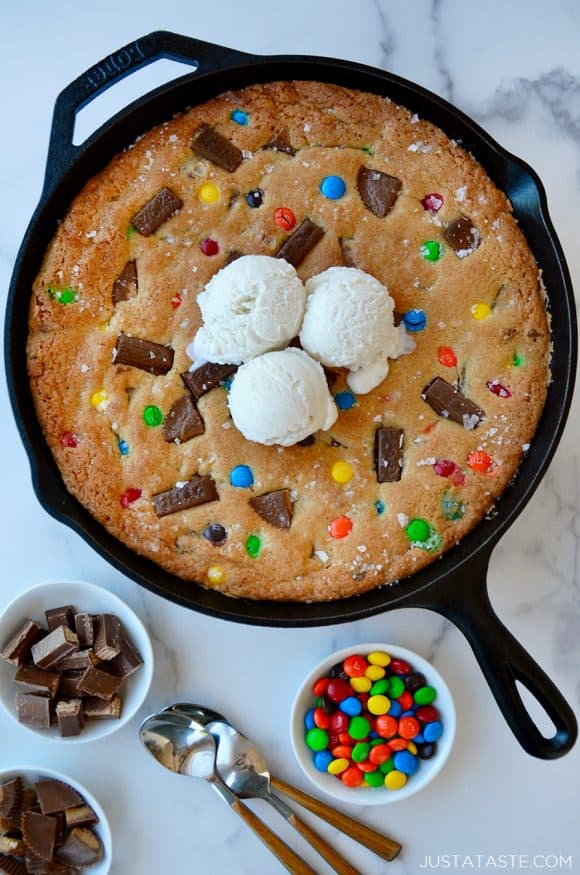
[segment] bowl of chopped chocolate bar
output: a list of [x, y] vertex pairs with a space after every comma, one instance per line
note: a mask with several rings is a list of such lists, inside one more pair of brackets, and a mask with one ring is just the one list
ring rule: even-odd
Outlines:
[[112, 854], [112, 841], [110, 827], [101, 805], [83, 786], [60, 772], [29, 766], [16, 766], [0, 770], [0, 871], [9, 873], [32, 872], [75, 872], [88, 870], [93, 875], [107, 875], [110, 869]]
[[150, 687], [153, 671], [153, 653], [149, 634], [132, 609], [114, 594], [94, 584], [81, 581], [57, 581], [38, 584], [26, 590], [9, 603], [0, 615], [0, 704], [24, 729], [52, 739], [69, 742], [84, 742], [110, 735], [130, 720], [141, 706]]

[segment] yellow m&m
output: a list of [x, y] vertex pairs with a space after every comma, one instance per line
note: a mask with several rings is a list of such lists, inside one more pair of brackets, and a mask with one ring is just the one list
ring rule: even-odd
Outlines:
[[369, 697], [367, 704], [368, 711], [372, 714], [376, 716], [384, 715], [389, 711], [391, 704], [390, 700], [385, 695], [380, 694]]
[[199, 189], [198, 196], [201, 201], [205, 203], [214, 203], [218, 201], [220, 197], [220, 192], [218, 187], [213, 183], [209, 182], [206, 183]]
[[482, 321], [490, 315], [491, 311], [491, 307], [487, 304], [483, 302], [477, 302], [471, 306], [471, 313], [474, 319], [478, 321]]
[[225, 570], [222, 566], [218, 565], [212, 565], [208, 567], [207, 576], [208, 582], [215, 584], [220, 584], [226, 581], [226, 574]]
[[334, 463], [331, 469], [331, 474], [332, 478], [336, 483], [345, 484], [351, 480], [354, 474], [352, 466], [347, 461], [339, 461]]
[[390, 790], [397, 790], [402, 788], [406, 784], [407, 776], [403, 773], [397, 770], [392, 770], [385, 776], [384, 785]]
[[109, 396], [107, 392], [103, 389], [93, 393], [90, 398], [90, 405], [96, 408], [103, 410], [107, 405], [109, 401]]
[[338, 758], [331, 761], [327, 769], [330, 774], [336, 775], [340, 774], [346, 770], [350, 765], [349, 761], [345, 758]]
[[383, 651], [375, 651], [367, 655], [367, 662], [373, 665], [377, 665], [383, 667], [388, 666], [391, 661], [391, 656], [387, 653]]
[[352, 677], [349, 679], [350, 685], [354, 691], [361, 693], [367, 693], [371, 688], [372, 684], [371, 680], [367, 677]]

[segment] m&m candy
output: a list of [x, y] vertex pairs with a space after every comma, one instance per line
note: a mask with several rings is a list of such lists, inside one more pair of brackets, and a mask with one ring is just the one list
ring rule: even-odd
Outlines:
[[230, 473], [230, 482], [232, 486], [239, 488], [248, 488], [252, 486], [254, 482], [254, 479], [252, 470], [249, 466], [241, 464], [234, 467]]
[[422, 331], [425, 329], [427, 322], [427, 317], [425, 313], [422, 309], [414, 308], [403, 314], [403, 322], [407, 331], [415, 333]]
[[331, 200], [336, 200], [342, 198], [346, 191], [346, 185], [343, 179], [340, 176], [332, 175], [324, 178], [320, 184], [320, 192], [327, 198]]
[[[433, 704], [438, 694], [423, 673], [415, 671], [408, 660], [394, 657], [383, 650], [369, 653], [352, 653], [328, 670], [327, 674], [316, 679], [312, 687], [312, 703], [304, 717], [305, 742], [312, 752], [314, 768], [318, 771], [333, 775], [346, 786], [352, 788], [381, 788], [391, 791], [401, 789], [421, 767], [421, 762], [436, 756], [437, 743], [444, 731], [444, 725], [439, 709]], [[432, 536], [427, 523], [427, 537]], [[422, 519], [411, 523], [425, 523]]]
[[296, 218], [294, 212], [290, 209], [286, 207], [278, 207], [274, 213], [274, 221], [277, 226], [286, 231], [292, 230], [296, 223]]

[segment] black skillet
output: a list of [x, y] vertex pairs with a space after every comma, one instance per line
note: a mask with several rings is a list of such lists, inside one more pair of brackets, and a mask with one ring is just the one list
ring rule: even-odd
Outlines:
[[[548, 214], [544, 189], [533, 169], [501, 148], [487, 133], [457, 109], [425, 89], [383, 71], [352, 62], [305, 56], [256, 56], [166, 32], [154, 32], [117, 51], [75, 80], [59, 95], [54, 112], [44, 186], [40, 202], [28, 228], [15, 265], [7, 306], [5, 351], [9, 390], [16, 420], [30, 460], [35, 491], [46, 511], [75, 530], [116, 568], [154, 592], [192, 609], [237, 622], [285, 627], [313, 626], [355, 620], [397, 607], [419, 607], [433, 610], [454, 622], [466, 636], [505, 718], [522, 747], [533, 756], [549, 759], [564, 755], [576, 741], [577, 726], [574, 714], [555, 686], [495, 615], [487, 594], [486, 575], [492, 549], [532, 496], [553, 455], [561, 435], [571, 401], [577, 352], [576, 320], [572, 286], [565, 260]], [[516, 216], [542, 270], [549, 297], [554, 347], [551, 384], [544, 413], [530, 449], [515, 479], [497, 505], [497, 509], [442, 558], [406, 580], [356, 597], [314, 604], [235, 600], [179, 579], [128, 549], [113, 537], [66, 491], [35, 414], [26, 368], [27, 319], [31, 288], [44, 252], [69, 205], [84, 183], [140, 134], [188, 106], [201, 103], [223, 91], [253, 83], [289, 79], [320, 80], [385, 95], [431, 121], [470, 150], [512, 202]], [[162, 57], [191, 63], [195, 71], [151, 92], [116, 115], [79, 147], [72, 144], [76, 112], [101, 92], [132, 71]], [[543, 737], [528, 713], [515, 684], [518, 680], [536, 697], [557, 727], [552, 738]]]

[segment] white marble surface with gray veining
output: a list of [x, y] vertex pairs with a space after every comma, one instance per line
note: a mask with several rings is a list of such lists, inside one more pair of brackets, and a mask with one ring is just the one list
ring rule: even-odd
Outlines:
[[[283, 3], [167, 0], [161, 5], [145, 0], [138, 3], [23, 0], [0, 10], [0, 74], [2, 133], [0, 140], [0, 290], [5, 294], [20, 241], [40, 193], [52, 106], [58, 91], [87, 67], [138, 36], [156, 29], [172, 30], [257, 53], [299, 53], [342, 57], [382, 67], [429, 87], [474, 117], [505, 147], [527, 160], [545, 181], [551, 213], [575, 280], [580, 277], [579, 219], [580, 177], [580, 5], [574, 0], [467, 3], [454, 0], [289, 0]], [[580, 746], [563, 759], [548, 763], [528, 757], [515, 743], [461, 634], [436, 614], [407, 609], [346, 625], [306, 630], [277, 630], [235, 625], [189, 612], [149, 594], [113, 570], [75, 534], [48, 516], [37, 503], [31, 486], [27, 461], [12, 419], [3, 378], [0, 430], [3, 461], [0, 607], [23, 588], [47, 578], [86, 578], [113, 589], [138, 611], [152, 631], [156, 657], [155, 680], [142, 715], [177, 698], [198, 700], [222, 709], [257, 741], [281, 776], [305, 785], [289, 750], [288, 717], [293, 692], [308, 669], [332, 649], [367, 640], [397, 641], [432, 659], [448, 681], [458, 705], [458, 736], [446, 769], [432, 785], [412, 799], [386, 808], [350, 812], [401, 840], [405, 850], [391, 866], [327, 828], [320, 827], [366, 875], [413, 872], [443, 854], [469, 855], [474, 868], [501, 854], [574, 856], [571, 868], [580, 872]], [[179, 875], [274, 875], [283, 869], [205, 785], [163, 773], [138, 747], [136, 720], [110, 739], [84, 747], [38, 741], [32, 746], [26, 733], [0, 714], [0, 766], [26, 762], [58, 768], [86, 783], [109, 812], [115, 843], [114, 875]], [[576, 710], [580, 702], [580, 515], [580, 426], [577, 401], [554, 462], [532, 501], [495, 550], [490, 569], [490, 595], [502, 619], [551, 675]], [[134, 96], [181, 72], [165, 60], [117, 86], [79, 116], [80, 139]], [[331, 872], [299, 839], [294, 844], [320, 873]], [[263, 812], [287, 839], [290, 831]]]

